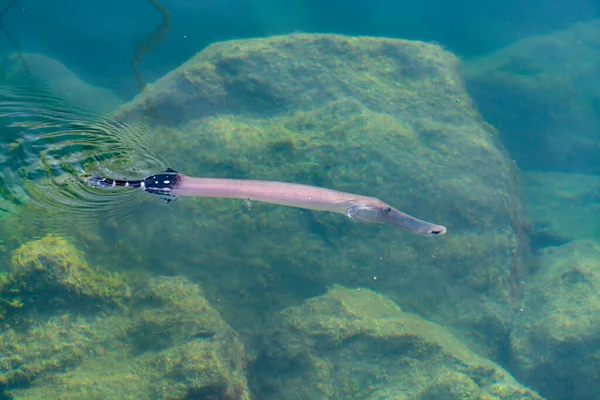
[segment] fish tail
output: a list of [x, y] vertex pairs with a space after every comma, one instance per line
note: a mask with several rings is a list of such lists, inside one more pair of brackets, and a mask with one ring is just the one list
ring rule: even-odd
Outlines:
[[176, 197], [169, 194], [178, 185], [179, 179], [179, 174], [174, 170], [168, 167], [164, 172], [150, 176], [144, 179], [138, 180], [116, 179], [112, 179], [96, 175], [85, 178], [85, 182], [92, 187], [101, 188], [128, 187], [142, 188], [143, 190], [147, 192], [163, 196]]
[[97, 176], [86, 177], [85, 182], [90, 186], [99, 188], [122, 187], [134, 187], [138, 188], [143, 186], [144, 180], [125, 180], [127, 179], [120, 180], [112, 179], [104, 177]]

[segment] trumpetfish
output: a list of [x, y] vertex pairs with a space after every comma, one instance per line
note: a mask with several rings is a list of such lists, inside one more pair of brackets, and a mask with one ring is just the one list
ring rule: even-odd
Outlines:
[[180, 197], [191, 196], [200, 197], [244, 199], [248, 202], [256, 201], [313, 210], [341, 213], [353, 220], [365, 223], [377, 223], [401, 228], [412, 233], [424, 236], [437, 236], [446, 234], [446, 227], [421, 220], [404, 213], [376, 198], [353, 194], [315, 186], [274, 181], [207, 178], [189, 177], [169, 168], [163, 172], [138, 180], [120, 180], [97, 176], [86, 177], [86, 183], [94, 187], [104, 188], [119, 187], [130, 187], [141, 188], [147, 192], [164, 196], [168, 202]]

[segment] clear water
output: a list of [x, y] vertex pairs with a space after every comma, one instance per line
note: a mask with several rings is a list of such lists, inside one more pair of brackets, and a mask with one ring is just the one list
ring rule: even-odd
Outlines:
[[[187, 399], [536, 399], [593, 399], [598, 395], [597, 343], [600, 339], [598, 229], [600, 98], [600, 7], [595, 1], [507, 2], [309, 1], [183, 0], [77, 1], [14, 0], [1, 5], [0, 68], [0, 399], [60, 398]], [[376, 197], [409, 214], [449, 227], [445, 237], [426, 238], [386, 226], [356, 223], [338, 214], [228, 199], [181, 198], [172, 203], [138, 189], [104, 190], [87, 186], [86, 177], [97, 175], [117, 179], [142, 179], [171, 167], [187, 176], [271, 180], [306, 184]], [[177, 69], [191, 59], [195, 64], [183, 74]]]

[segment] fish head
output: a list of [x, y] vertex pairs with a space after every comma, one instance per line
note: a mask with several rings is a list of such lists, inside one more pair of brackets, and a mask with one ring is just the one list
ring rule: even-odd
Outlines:
[[401, 228], [413, 233], [423, 236], [438, 236], [446, 234], [447, 228], [441, 225], [434, 224], [420, 220], [404, 213], [378, 200], [374, 201], [370, 201], [365, 203], [353, 203], [347, 210], [346, 215], [354, 220], [365, 223], [377, 223]]

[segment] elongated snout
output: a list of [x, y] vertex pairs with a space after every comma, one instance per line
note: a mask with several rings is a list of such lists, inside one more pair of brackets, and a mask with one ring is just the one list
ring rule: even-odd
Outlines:
[[416, 218], [402, 212], [376, 199], [373, 199], [377, 204], [372, 205], [368, 204], [355, 204], [349, 207], [346, 214], [352, 219], [366, 223], [378, 223], [401, 228], [415, 234], [426, 236], [437, 236], [446, 234], [447, 230], [445, 226], [430, 223]]
[[437, 236], [446, 234], [447, 228], [441, 225], [433, 224], [413, 217], [390, 207], [389, 210], [384, 210], [383, 212], [382, 223], [393, 226], [402, 228], [411, 232], [424, 236]]

